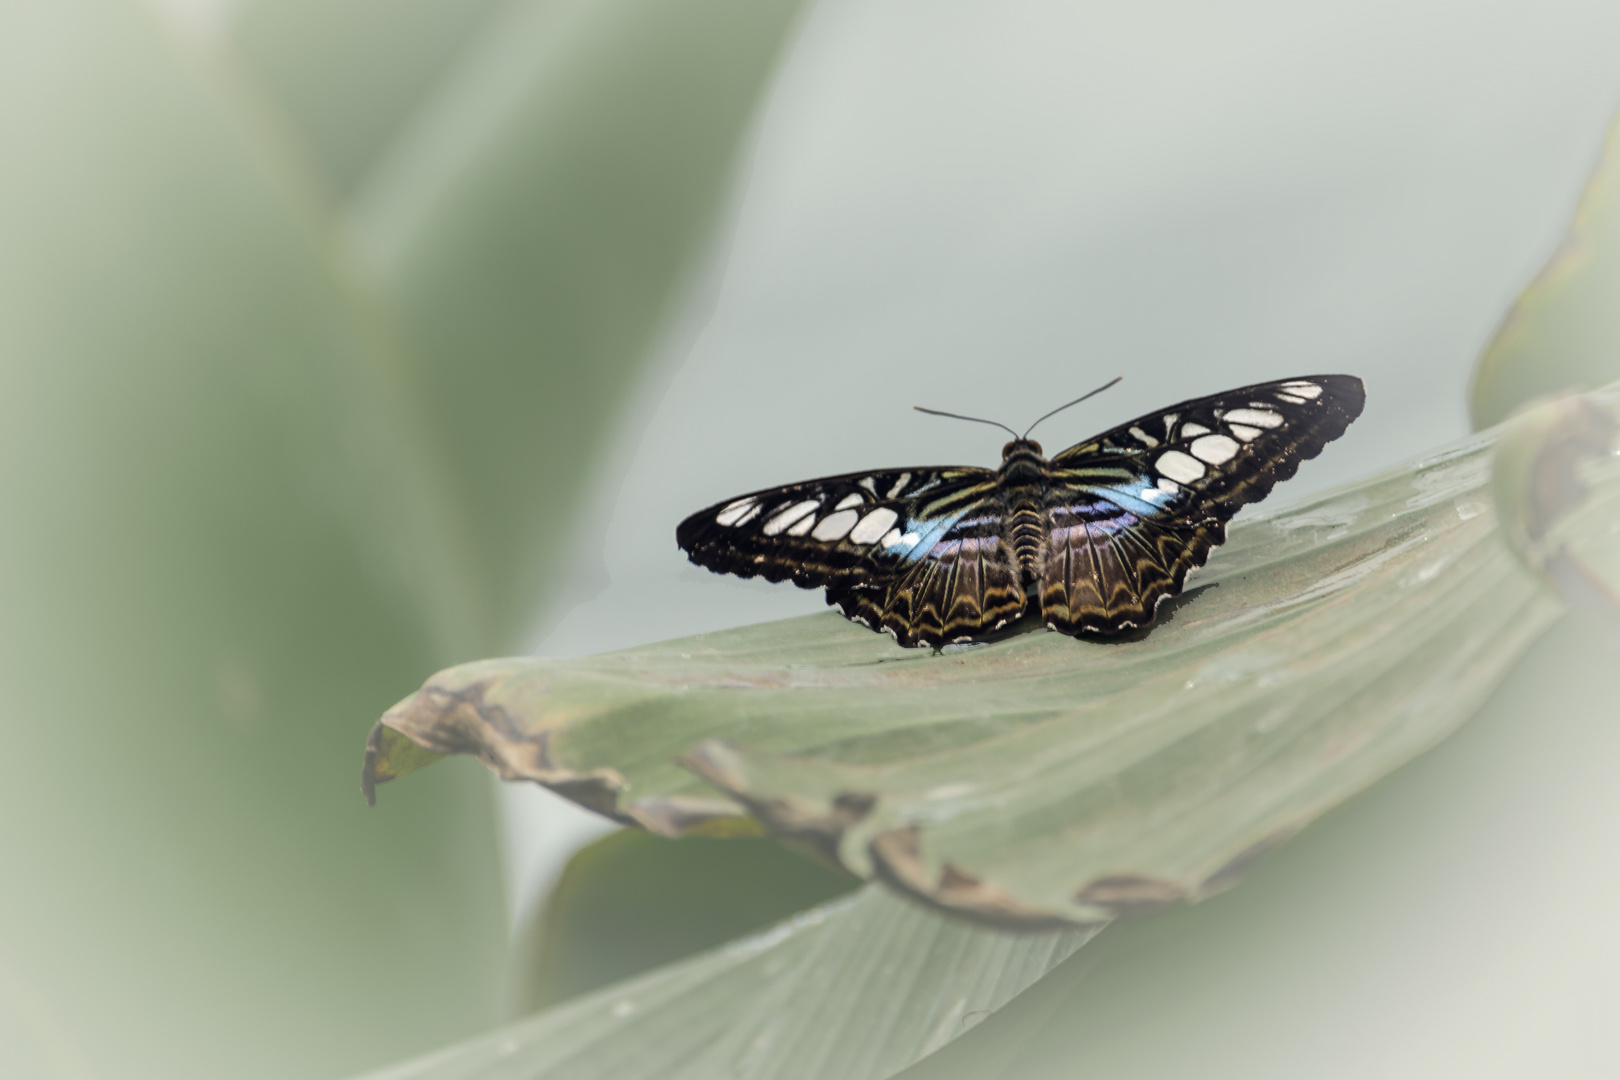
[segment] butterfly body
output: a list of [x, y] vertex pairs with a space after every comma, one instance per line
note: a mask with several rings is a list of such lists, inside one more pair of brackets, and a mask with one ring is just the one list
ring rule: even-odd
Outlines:
[[1359, 378], [1330, 374], [1266, 383], [1192, 400], [1132, 421], [1046, 459], [1038, 442], [1020, 437], [1005, 445], [1000, 468], [942, 467], [879, 470], [841, 475], [752, 493], [692, 514], [677, 528], [677, 542], [693, 562], [720, 572], [826, 588], [828, 601], [849, 617], [910, 646], [975, 641], [1030, 613], [1060, 632], [1110, 634], [1151, 624], [1159, 604], [1180, 591], [1185, 579], [1225, 537], [1225, 524], [1242, 505], [1259, 500], [1346, 429], [1361, 411], [1364, 395]]

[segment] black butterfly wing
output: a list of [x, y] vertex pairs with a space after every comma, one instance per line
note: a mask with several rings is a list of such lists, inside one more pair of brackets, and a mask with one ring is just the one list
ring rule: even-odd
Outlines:
[[937, 645], [981, 635], [1021, 613], [1024, 599], [1018, 571], [999, 535], [1004, 514], [994, 472], [977, 467], [883, 469], [826, 478], [754, 492], [689, 515], [677, 528], [677, 541], [693, 563], [720, 572], [827, 589], [828, 601], [852, 619], [893, 634], [902, 645]]
[[1261, 500], [1344, 431], [1363, 409], [1364, 389], [1360, 378], [1325, 374], [1258, 384], [1180, 403], [1135, 420], [1055, 455], [1046, 509], [1048, 537], [1039, 590], [1043, 622], [1059, 631], [1112, 633], [1151, 624], [1158, 604], [1179, 592], [1189, 571], [1205, 563], [1210, 550], [1225, 540], [1225, 524], [1244, 505]]

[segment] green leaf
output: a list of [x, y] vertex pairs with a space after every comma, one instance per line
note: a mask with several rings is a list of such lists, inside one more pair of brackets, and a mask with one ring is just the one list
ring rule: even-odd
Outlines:
[[0, 445], [0, 667], [7, 766], [0, 793], [0, 1012], [23, 1017], [34, 1057], [70, 1075], [139, 1078], [328, 1076], [461, 1036], [493, 1020], [505, 939], [487, 779], [472, 768], [438, 769], [385, 816], [364, 810], [344, 748], [361, 734], [354, 723], [417, 682], [421, 668], [465, 656], [479, 641], [449, 499], [401, 399], [397, 358], [265, 150], [201, 57], [177, 54], [143, 7], [115, 0], [0, 4]]
[[[571, 661], [521, 659], [478, 662], [441, 672], [380, 722], [437, 752], [473, 752], [506, 779], [532, 779], [616, 819], [674, 836], [748, 814], [773, 833], [929, 904], [993, 923], [1028, 927], [1091, 922], [1218, 893], [1269, 848], [1448, 735], [1476, 709], [1520, 654], [1563, 608], [1504, 542], [1491, 499], [1495, 430], [1297, 506], [1245, 521], [1152, 632], [1111, 644], [1029, 632], [989, 646], [936, 653], [903, 649], [830, 613]], [[1612, 418], [1615, 390], [1585, 400]]]
[[1620, 376], [1620, 232], [1620, 121], [1610, 128], [1599, 165], [1590, 178], [1562, 244], [1540, 274], [1524, 289], [1477, 363], [1470, 392], [1470, 411], [1476, 429], [1495, 424], [1535, 397], [1605, 385]]
[[506, 1080], [565, 1077], [569, 1080], [703, 1080], [720, 1076], [744, 1080], [875, 1080], [892, 1074], [960, 1036], [1081, 947], [1094, 931], [1015, 933], [989, 931], [939, 918], [869, 887], [855, 895], [800, 914], [772, 930], [595, 993], [424, 1059], [372, 1074], [370, 1080]]
[[[1612, 853], [1620, 796], [1612, 771], [1620, 752], [1615, 706], [1620, 680], [1613, 658], [1620, 636], [1578, 610], [1553, 626], [1512, 670], [1476, 717], [1444, 744], [1323, 819], [1255, 869], [1239, 890], [1151, 918], [1121, 922], [1077, 959], [1090, 969], [1064, 964], [982, 1026], [902, 1075], [905, 1080], [1072, 1080], [1095, 1077], [1236, 1077], [1281, 1080], [1303, 1077], [1606, 1076], [1620, 1072], [1612, 1018], [1620, 1008], [1620, 980], [1608, 958], [1620, 955], [1620, 934], [1612, 902], [1620, 872]], [[986, 1040], [1001, 1023], [1025, 1028], [1014, 1045]]]
[[634, 830], [620, 830], [576, 852], [550, 894], [520, 951], [514, 1014], [521, 1015], [760, 930], [787, 917], [853, 890], [859, 883], [846, 874], [804, 858], [764, 838], [665, 838]]
[[244, 61], [296, 130], [340, 203], [350, 196], [453, 74], [459, 61], [509, 0], [343, 0], [244, 0], [230, 15], [229, 34]]
[[568, 565], [575, 523], [618, 409], [640, 377], [650, 348], [695, 259], [708, 249], [743, 134], [801, 0], [525, 0], [503, 9], [356, 193], [350, 207], [353, 236], [407, 330], [477, 541], [476, 560], [503, 648], [525, 640], [559, 568]]

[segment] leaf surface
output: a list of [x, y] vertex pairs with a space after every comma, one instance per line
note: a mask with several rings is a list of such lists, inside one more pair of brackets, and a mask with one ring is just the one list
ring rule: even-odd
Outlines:
[[374, 322], [207, 63], [178, 50], [143, 6], [108, 0], [0, 5], [0, 453], [0, 658], [7, 768], [0, 789], [0, 1014], [22, 1015], [21, 1030], [0, 1017], [0, 1076], [29, 1076], [30, 1041], [66, 1075], [175, 1080], [331, 1075], [477, 1030], [494, 1013], [505, 941], [487, 781], [476, 770], [444, 769], [386, 820], [357, 806], [342, 746], [360, 735], [352, 725], [416, 681], [421, 666], [452, 662], [479, 647], [453, 506], [401, 395], [399, 358]]
[[985, 930], [935, 916], [871, 888], [814, 909], [763, 933], [602, 990], [427, 1058], [373, 1074], [367, 1080], [511, 1080], [564, 1077], [574, 1080], [801, 1080], [877, 1080], [891, 1075], [969, 1030], [1083, 945], [1095, 932], [1084, 930], [1023, 934]]
[[239, 54], [294, 128], [339, 202], [351, 195], [453, 74], [456, 63], [509, 0], [346, 0], [338, 5], [318, 0], [241, 0], [229, 16], [229, 35]]
[[1532, 398], [1605, 385], [1620, 376], [1620, 275], [1620, 124], [1618, 120], [1610, 129], [1597, 166], [1590, 177], [1562, 243], [1542, 270], [1519, 296], [1476, 364], [1469, 396], [1470, 412], [1476, 428], [1496, 424]]
[[525, 1014], [750, 934], [859, 887], [859, 882], [835, 869], [805, 858], [766, 838], [664, 838], [640, 830], [620, 829], [575, 853], [530, 925], [517, 936], [513, 1016]]

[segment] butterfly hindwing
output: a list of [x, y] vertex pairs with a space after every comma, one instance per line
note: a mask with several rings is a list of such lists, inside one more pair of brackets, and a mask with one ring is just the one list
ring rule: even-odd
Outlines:
[[1004, 513], [999, 501], [991, 494], [944, 532], [928, 551], [895, 580], [828, 588], [828, 599], [848, 617], [877, 630], [891, 632], [902, 646], [939, 645], [978, 639], [1020, 616], [1026, 604], [1019, 566], [1000, 534]]
[[1365, 398], [1360, 379], [1328, 374], [1255, 385], [1189, 401], [1145, 415], [1054, 456], [1047, 502], [1048, 549], [1038, 584], [1043, 621], [1059, 631], [1113, 633], [1151, 623], [1158, 603], [1179, 592], [1189, 571], [1203, 564], [1212, 548], [1225, 540], [1225, 524], [1242, 506], [1265, 498], [1277, 483], [1293, 477], [1300, 462], [1314, 457], [1360, 414]]
[[1131, 521], [1122, 514], [1109, 518], [1084, 513], [1076, 515], [1055, 514], [1039, 588], [1041, 618], [1049, 627], [1071, 635], [1082, 631], [1109, 634], [1150, 624], [1160, 602], [1180, 592], [1188, 571], [1203, 564], [1210, 550], [1224, 540], [1224, 525], [1219, 522]]

